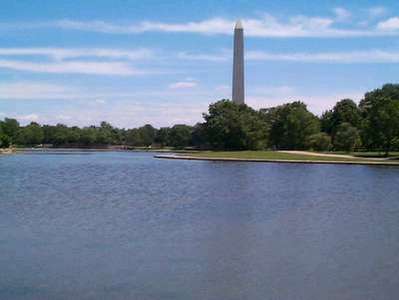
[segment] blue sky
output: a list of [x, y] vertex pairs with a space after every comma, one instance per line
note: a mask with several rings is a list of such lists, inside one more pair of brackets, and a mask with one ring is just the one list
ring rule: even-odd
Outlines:
[[129, 128], [149, 123], [159, 127], [179, 123], [193, 124], [201, 120], [201, 114], [207, 110], [208, 104], [217, 100], [231, 97], [232, 36], [235, 19], [243, 19], [246, 54], [246, 102], [254, 108], [267, 107], [299, 99], [307, 103], [311, 111], [318, 114], [329, 108], [338, 100], [347, 97], [359, 101], [365, 92], [389, 82], [396, 82], [399, 75], [399, 3], [395, 1], [277, 1], [153, 1], [115, 0], [111, 1], [31, 0], [2, 0], [0, 12], [0, 118], [15, 117], [23, 124], [33, 121], [53, 124], [60, 123], [83, 126], [107, 121], [117, 126]]

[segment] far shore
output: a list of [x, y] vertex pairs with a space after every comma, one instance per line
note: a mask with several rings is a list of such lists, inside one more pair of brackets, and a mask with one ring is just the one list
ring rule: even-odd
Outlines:
[[8, 148], [4, 149], [0, 148], [0, 154], [2, 154], [6, 155], [15, 153], [15, 149], [13, 148]]
[[[126, 152], [154, 152], [154, 158], [165, 159], [190, 160], [211, 161], [242, 162], [284, 163], [311, 164], [333, 164], [358, 165], [399, 166], [398, 152], [394, 153], [395, 157], [384, 158], [384, 157], [361, 156], [361, 152], [353, 154], [345, 154], [330, 152], [290, 151], [221, 151], [187, 150], [178, 150], [167, 148], [133, 148], [128, 149], [119, 147], [99, 148], [55, 148], [51, 147], [37, 148], [29, 148], [16, 148], [0, 149], [0, 155], [5, 154], [24, 153], [28, 152], [33, 153], [41, 153], [52, 152], [62, 154], [63, 152], [67, 153], [90, 152], [111, 152], [115, 151]], [[370, 153], [375, 155], [378, 153]]]
[[331, 153], [320, 153], [304, 151], [225, 151], [221, 152], [213, 151], [205, 151], [203, 152], [199, 152], [187, 154], [163, 154], [155, 155], [154, 158], [166, 159], [189, 160], [214, 161], [239, 162], [252, 162], [275, 163], [318, 164], [333, 164], [356, 165], [369, 165], [392, 166], [399, 166], [399, 161], [381, 158], [363, 158], [350, 155], [343, 155]]

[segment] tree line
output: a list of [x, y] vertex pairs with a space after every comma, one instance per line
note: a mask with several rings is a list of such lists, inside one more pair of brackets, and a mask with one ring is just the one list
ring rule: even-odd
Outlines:
[[11, 145], [27, 146], [46, 145], [57, 147], [100, 147], [112, 145], [120, 145], [128, 147], [171, 147], [179, 149], [190, 147], [202, 149], [229, 150], [290, 149], [288, 150], [347, 151], [360, 150], [383, 151], [387, 154], [393, 150], [399, 150], [399, 84], [387, 84], [380, 88], [366, 93], [359, 105], [350, 99], [344, 99], [336, 103], [332, 109], [326, 111], [319, 117], [308, 111], [306, 104], [299, 100], [274, 107], [256, 110], [246, 105], [238, 105], [228, 100], [224, 99], [210, 105], [208, 112], [203, 114], [204, 122], [192, 126], [181, 124], [157, 129], [148, 124], [138, 128], [128, 129], [117, 128], [106, 122], [102, 122], [99, 126], [92, 126], [80, 128], [75, 126], [71, 127], [61, 124], [53, 125], [43, 125], [33, 122], [23, 127], [14, 119], [6, 118], [0, 122], [0, 147], [7, 147]]

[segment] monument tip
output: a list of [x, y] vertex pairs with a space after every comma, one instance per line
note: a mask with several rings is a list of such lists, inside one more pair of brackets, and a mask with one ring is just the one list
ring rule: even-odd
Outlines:
[[235, 25], [235, 29], [243, 29], [243, 28], [241, 20], [237, 20], [237, 21]]

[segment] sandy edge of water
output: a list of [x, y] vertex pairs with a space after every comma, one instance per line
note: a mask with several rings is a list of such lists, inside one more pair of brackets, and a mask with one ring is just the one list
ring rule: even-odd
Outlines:
[[154, 155], [154, 158], [165, 159], [189, 160], [212, 161], [221, 161], [244, 162], [253, 162], [276, 163], [294, 163], [299, 164], [297, 163], [304, 164], [332, 164], [355, 165], [372, 165], [391, 166], [395, 166], [399, 167], [399, 163], [395, 162], [379, 161], [359, 161], [355, 160], [351, 161], [317, 160], [297, 160], [275, 159], [252, 159], [234, 158], [212, 157], [199, 157], [183, 155]]

